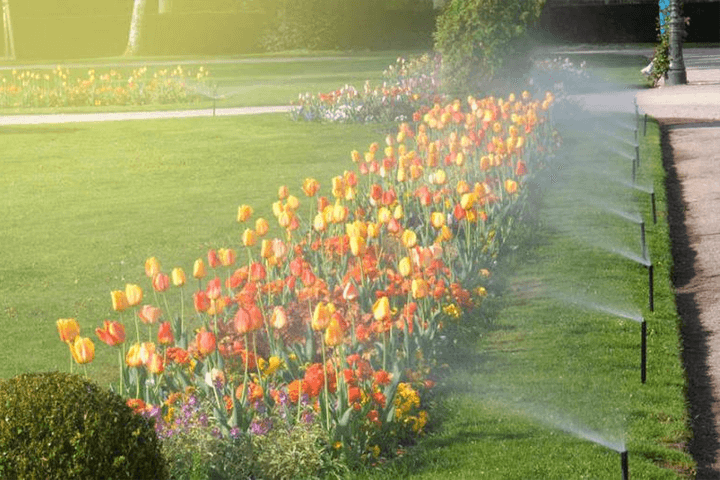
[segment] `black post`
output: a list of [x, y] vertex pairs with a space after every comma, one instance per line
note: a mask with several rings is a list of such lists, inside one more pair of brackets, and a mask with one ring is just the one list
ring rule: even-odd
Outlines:
[[641, 220], [640, 224], [641, 236], [641, 247], [642, 255], [643, 259], [648, 259], [648, 250], [646, 240], [646, 232], [645, 225], [644, 221]]
[[629, 480], [628, 454], [627, 450], [620, 452], [621, 458], [622, 480]]
[[643, 131], [643, 136], [646, 136], [647, 127], [648, 115], [646, 114], [644, 114]]
[[657, 223], [656, 206], [655, 197], [655, 193], [653, 189], [650, 194], [651, 199], [651, 203], [653, 222], [655, 224]]
[[653, 266], [651, 263], [648, 267], [648, 278], [649, 310], [654, 313], [654, 277]]
[[646, 379], [647, 351], [647, 322], [643, 319], [641, 323], [641, 381], [644, 385], [646, 383]]

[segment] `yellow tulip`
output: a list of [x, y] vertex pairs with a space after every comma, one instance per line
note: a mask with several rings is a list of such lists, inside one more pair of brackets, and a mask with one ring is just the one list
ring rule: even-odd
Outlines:
[[266, 235], [268, 233], [269, 229], [269, 224], [267, 220], [263, 218], [258, 218], [255, 223], [255, 231], [257, 235], [257, 236], [262, 237]]
[[408, 257], [403, 257], [399, 262], [398, 266], [398, 270], [400, 274], [404, 277], [408, 277], [412, 272], [412, 268], [410, 258]]
[[384, 296], [376, 300], [372, 308], [373, 312], [373, 316], [375, 320], [379, 321], [384, 320], [390, 317], [390, 308], [389, 301], [388, 297]]
[[253, 210], [251, 206], [245, 204], [238, 206], [237, 221], [242, 223], [243, 222], [247, 221], [252, 215], [253, 214]]
[[176, 267], [171, 272], [171, 278], [174, 286], [183, 286], [186, 282], [186, 276], [184, 271], [182, 268]]
[[111, 291], [111, 295], [112, 305], [113, 310], [121, 312], [128, 308], [129, 304], [126, 295], [125, 291], [121, 291]]
[[207, 273], [204, 261], [202, 259], [198, 259], [194, 262], [193, 269], [193, 277], [197, 279], [201, 279], [205, 277]]
[[73, 342], [79, 334], [80, 330], [78, 322], [73, 317], [68, 319], [60, 319], [56, 321], [57, 328], [60, 338], [63, 342], [68, 343]]
[[95, 351], [93, 342], [90, 338], [77, 336], [73, 342], [69, 344], [71, 353], [75, 361], [79, 364], [85, 364], [89, 363], [94, 359]]
[[150, 278], [154, 277], [158, 273], [159, 273], [161, 269], [159, 261], [155, 257], [151, 257], [146, 260], [145, 264], [145, 268], [146, 276], [150, 277]]
[[143, 293], [141, 287], [135, 284], [126, 284], [125, 291], [125, 295], [129, 306], [135, 306], [141, 303], [143, 297]]

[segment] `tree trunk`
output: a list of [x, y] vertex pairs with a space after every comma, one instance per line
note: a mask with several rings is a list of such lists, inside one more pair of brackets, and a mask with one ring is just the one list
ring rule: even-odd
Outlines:
[[146, 0], [134, 0], [132, 16], [131, 20], [127, 46], [123, 56], [135, 56], [139, 50], [142, 27], [146, 4]]

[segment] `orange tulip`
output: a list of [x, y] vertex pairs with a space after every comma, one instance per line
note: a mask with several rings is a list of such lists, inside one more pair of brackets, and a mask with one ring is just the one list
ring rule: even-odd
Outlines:
[[230, 266], [234, 264], [236, 260], [236, 253], [233, 249], [229, 248], [220, 248], [217, 252], [219, 261], [221, 265], [226, 267]]
[[238, 206], [237, 221], [242, 223], [243, 222], [247, 221], [252, 215], [253, 214], [253, 210], [251, 206], [245, 204]]
[[335, 346], [340, 345], [343, 341], [344, 333], [339, 320], [333, 316], [330, 321], [325, 331], [325, 337], [324, 335], [325, 344], [329, 346]]
[[389, 301], [388, 297], [384, 296], [376, 300], [372, 308], [373, 312], [374, 319], [378, 321], [384, 320], [390, 318], [390, 308]]
[[195, 310], [199, 313], [207, 311], [210, 307], [210, 300], [208, 296], [205, 291], [198, 291], [193, 294], [193, 301]]
[[214, 333], [202, 330], [196, 335], [196, 343], [198, 351], [202, 356], [207, 355], [211, 353], [215, 350], [216, 346], [216, 339]]
[[242, 237], [242, 242], [245, 247], [251, 247], [255, 245], [257, 240], [255, 233], [252, 229], [247, 229], [243, 232]]
[[178, 267], [171, 270], [171, 277], [173, 285], [177, 287], [182, 286], [186, 283], [186, 276], [184, 270]]
[[193, 277], [197, 279], [201, 279], [205, 277], [207, 273], [206, 270], [205, 264], [203, 260], [199, 258], [194, 262], [193, 269]]
[[175, 341], [170, 322], [167, 321], [160, 324], [158, 332], [158, 343], [162, 345], [172, 345]]
[[267, 220], [263, 218], [258, 218], [255, 223], [255, 232], [257, 236], [262, 237], [266, 235], [268, 233], [269, 229], [269, 224]]
[[72, 343], [79, 334], [80, 330], [78, 322], [73, 317], [68, 319], [60, 319], [56, 321], [57, 328], [61, 341], [67, 343]]
[[69, 344], [72, 356], [77, 364], [85, 364], [89, 363], [94, 359], [95, 351], [93, 342], [90, 338], [77, 336], [73, 342]]
[[415, 278], [417, 279], [413, 279], [411, 286], [411, 290], [413, 298], [418, 299], [426, 297], [429, 293], [429, 285], [426, 280], [419, 278]]
[[145, 271], [147, 276], [151, 279], [155, 275], [160, 272], [161, 267], [159, 262], [156, 257], [151, 257], [146, 260], [145, 265]]
[[162, 292], [166, 291], [169, 287], [169, 277], [163, 273], [159, 273], [154, 276], [152, 280], [153, 288], [158, 292]]
[[164, 366], [163, 357], [158, 354], [153, 352], [149, 357], [146, 363], [147, 368], [149, 372], [155, 374], [161, 374], [164, 370]]
[[120, 312], [128, 308], [129, 304], [126, 295], [125, 291], [112, 291], [111, 294], [112, 303], [112, 307], [114, 311], [118, 311]]
[[116, 346], [122, 344], [125, 340], [125, 329], [122, 323], [115, 321], [104, 320], [103, 328], [96, 328], [95, 332], [99, 339], [110, 346]]
[[289, 194], [289, 190], [287, 186], [283, 185], [278, 188], [278, 196], [279, 200], [283, 200], [287, 198]]
[[148, 324], [155, 324], [162, 315], [162, 311], [160, 308], [149, 305], [143, 305], [138, 312], [138, 316], [143, 323]]
[[143, 292], [140, 286], [133, 284], [126, 284], [125, 289], [125, 295], [129, 306], [135, 306], [141, 303], [143, 296]]

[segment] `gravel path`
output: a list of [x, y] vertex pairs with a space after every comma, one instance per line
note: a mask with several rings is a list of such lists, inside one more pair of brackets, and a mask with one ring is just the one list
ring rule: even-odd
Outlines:
[[664, 160], [668, 174], [669, 220], [673, 244], [674, 270], [674, 281], [679, 314], [682, 318], [683, 358], [688, 377], [688, 398], [694, 437], [688, 447], [698, 463], [697, 479], [720, 479], [720, 69], [688, 68], [688, 84], [641, 91], [636, 94], [637, 103], [641, 110], [658, 119], [661, 124]]

